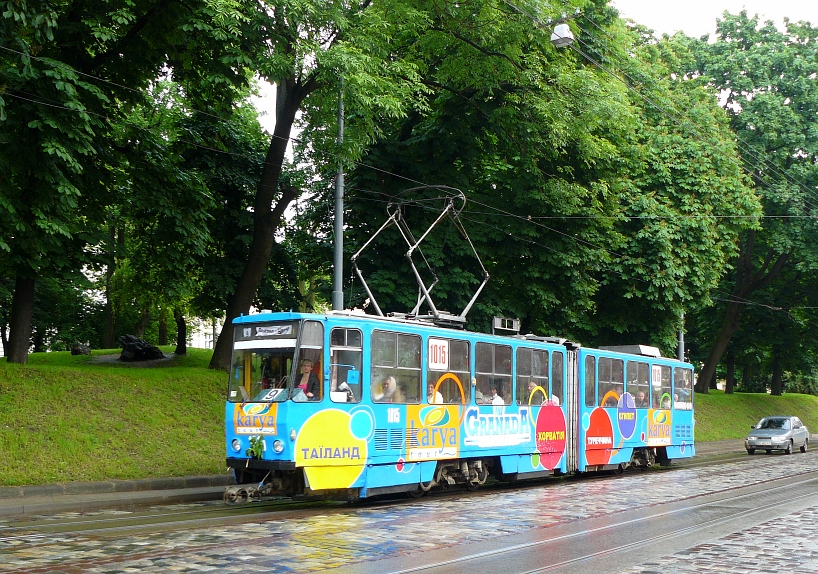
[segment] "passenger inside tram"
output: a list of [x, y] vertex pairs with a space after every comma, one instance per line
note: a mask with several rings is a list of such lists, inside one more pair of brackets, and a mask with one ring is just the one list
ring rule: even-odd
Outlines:
[[541, 391], [537, 391], [536, 388], [537, 386], [535, 381], [531, 380], [528, 384], [528, 402], [532, 405], [542, 405], [544, 401], [544, 395]]
[[401, 403], [404, 402], [403, 396], [397, 385], [397, 381], [394, 376], [386, 376], [373, 398], [375, 402]]
[[429, 404], [440, 404], [444, 403], [442, 394], [438, 391], [435, 390], [435, 383], [430, 383], [427, 387], [427, 398]]

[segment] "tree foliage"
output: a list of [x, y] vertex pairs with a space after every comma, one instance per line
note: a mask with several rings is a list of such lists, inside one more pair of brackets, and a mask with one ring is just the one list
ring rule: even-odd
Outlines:
[[[492, 279], [476, 307], [471, 324], [486, 330], [491, 314], [522, 316], [525, 331], [566, 334], [592, 344], [647, 342], [674, 349], [680, 310], [705, 303], [735, 251], [736, 236], [758, 213], [758, 203], [742, 174], [726, 120], [711, 94], [679, 72], [692, 57], [683, 43], [673, 39], [651, 40], [638, 29], [629, 29], [604, 4], [586, 5], [575, 31], [581, 39], [578, 50], [558, 53], [550, 43], [550, 29], [531, 29], [531, 19], [501, 3], [481, 2], [431, 15], [429, 30], [409, 47], [427, 86], [433, 87], [422, 110], [389, 126], [386, 137], [366, 154], [362, 162], [378, 169], [355, 168], [349, 215], [354, 246], [361, 245], [385, 218], [379, 207], [409, 185], [407, 179], [462, 188], [470, 200], [463, 216]], [[416, 289], [400, 254], [400, 242], [393, 238], [377, 243], [365, 262], [381, 306], [388, 311], [406, 311], [414, 306]], [[435, 289], [445, 309], [460, 309], [471, 293], [466, 289], [479, 281], [456, 234], [444, 232], [424, 247], [428, 259], [439, 266], [440, 283]]]
[[[760, 225], [744, 234], [740, 243], [741, 251], [733, 265], [734, 272], [726, 276], [720, 290], [729, 295], [721, 324], [715, 331], [699, 381], [699, 390], [706, 392], [731, 338], [740, 328], [744, 307], [756, 297], [769, 298], [760, 291], [770, 288], [787, 266], [795, 266], [805, 278], [815, 275], [818, 243], [816, 188], [818, 184], [818, 132], [814, 126], [818, 109], [818, 57], [815, 48], [818, 30], [806, 23], [786, 22], [786, 29], [780, 32], [772, 22], [762, 23], [743, 12], [737, 15], [725, 14], [718, 24], [715, 42], [708, 42], [706, 38], [691, 44], [696, 56], [695, 64], [689, 68], [691, 74], [696, 74], [714, 91], [720, 93], [733, 130], [738, 139], [745, 168], [752, 176], [755, 189], [762, 202], [764, 218]], [[772, 324], [782, 324], [787, 321], [781, 317]]]

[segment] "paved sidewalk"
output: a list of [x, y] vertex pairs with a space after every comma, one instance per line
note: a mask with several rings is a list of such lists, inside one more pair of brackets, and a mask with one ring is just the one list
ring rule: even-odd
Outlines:
[[[232, 475], [221, 475], [135, 480], [119, 480], [13, 487], [0, 487], [0, 518], [60, 512], [84, 512], [106, 508], [131, 508], [159, 504], [180, 503], [221, 499], [226, 485], [233, 484]], [[696, 457], [705, 457], [744, 451], [743, 439], [696, 443]]]

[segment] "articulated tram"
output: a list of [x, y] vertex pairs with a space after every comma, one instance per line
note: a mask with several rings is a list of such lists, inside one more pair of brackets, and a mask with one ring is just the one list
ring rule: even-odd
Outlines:
[[436, 326], [426, 321], [342, 311], [322, 315], [287, 312], [253, 314], [234, 319], [234, 346], [226, 406], [226, 464], [235, 471], [237, 486], [229, 488], [225, 496], [230, 503], [260, 496], [318, 495], [357, 498], [400, 492], [421, 495], [432, 489], [459, 485], [475, 489], [490, 476], [509, 481], [559, 474], [644, 467], [694, 456], [693, 365], [661, 356], [656, 348], [639, 346], [592, 349], [555, 337], [485, 334]]

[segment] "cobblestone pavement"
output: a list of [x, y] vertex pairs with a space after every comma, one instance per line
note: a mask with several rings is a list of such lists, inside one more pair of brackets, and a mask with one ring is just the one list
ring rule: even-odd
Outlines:
[[[0, 572], [124, 573], [129, 572], [244, 572], [251, 570], [270, 572], [310, 572], [382, 558], [413, 554], [423, 550], [482, 541], [535, 528], [632, 509], [636, 503], [633, 492], [644, 493], [643, 505], [653, 505], [729, 489], [817, 469], [815, 455], [755, 457], [737, 462], [663, 472], [629, 473], [615, 480], [567, 480], [520, 489], [496, 490], [472, 497], [431, 496], [413, 503], [353, 508], [297, 520], [281, 520], [273, 514], [248, 518], [248, 523], [173, 532], [126, 534], [119, 537], [72, 534], [24, 535], [11, 528], [13, 521], [0, 522]], [[749, 530], [628, 570], [632, 573], [713, 571], [734, 572], [753, 570], [750, 564], [777, 564], [779, 571], [818, 572], [816, 557], [818, 535], [818, 509], [809, 509]], [[176, 506], [172, 509], [202, 508], [213, 502]], [[805, 533], [799, 541], [791, 533], [791, 527]], [[65, 513], [52, 518], [60, 521], [73, 516]], [[787, 532], [775, 526], [783, 521], [788, 524]], [[745, 557], [744, 566], [738, 566], [735, 556]], [[764, 540], [764, 551], [755, 550], [759, 540]], [[766, 549], [783, 548], [773, 556]], [[115, 511], [100, 511], [96, 514], [110, 516]]]
[[818, 505], [786, 516], [777, 518], [745, 530], [733, 533], [711, 543], [699, 545], [678, 553], [622, 571], [626, 574], [653, 574], [719, 572], [742, 574], [761, 571], [765, 572], [811, 574], [818, 574]]

